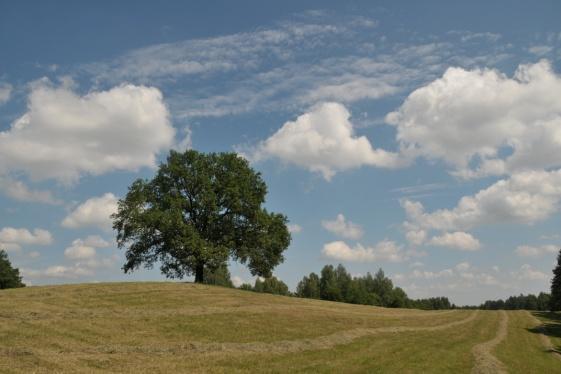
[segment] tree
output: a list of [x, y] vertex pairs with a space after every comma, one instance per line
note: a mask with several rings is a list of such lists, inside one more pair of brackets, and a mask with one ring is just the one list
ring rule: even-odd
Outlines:
[[22, 281], [21, 277], [19, 273], [19, 269], [13, 268], [11, 262], [9, 261], [7, 253], [3, 250], [0, 250], [0, 289], [17, 288], [21, 287], [25, 287], [25, 285]]
[[321, 299], [325, 300], [336, 301], [342, 301], [342, 297], [334, 267], [331, 265], [327, 265], [321, 270], [320, 287], [320, 293]]
[[203, 283], [208, 284], [226, 287], [234, 287], [231, 279], [231, 275], [226, 264], [223, 264], [213, 271], [206, 269], [205, 270]]
[[271, 213], [262, 207], [267, 190], [266, 185], [259, 174], [251, 168], [246, 160], [234, 153], [202, 153], [192, 150], [182, 153], [171, 151], [166, 162], [160, 165], [156, 175], [152, 180], [137, 180], [131, 185], [125, 198], [118, 202], [118, 211], [113, 216], [113, 227], [117, 232], [117, 241], [119, 248], [127, 247], [125, 263], [123, 267], [124, 273], [136, 270], [141, 266], [151, 268], [157, 262], [161, 263], [161, 272], [169, 278], [181, 278], [188, 275], [195, 275], [195, 282], [203, 282], [205, 270], [214, 271], [231, 258], [247, 265], [253, 275], [269, 277], [273, 268], [283, 261], [283, 253], [290, 243], [291, 238], [287, 228], [287, 219], [283, 214]]
[[262, 280], [257, 277], [253, 290], [257, 292], [267, 293], [279, 295], [283, 295], [287, 296], [290, 295], [289, 288], [285, 283], [273, 276]]
[[561, 249], [557, 257], [557, 264], [553, 271], [554, 276], [551, 283], [551, 288], [550, 307], [552, 311], [557, 311], [561, 310]]
[[320, 279], [318, 275], [312, 272], [308, 276], [304, 276], [302, 280], [298, 283], [296, 293], [297, 296], [305, 298], [320, 299]]

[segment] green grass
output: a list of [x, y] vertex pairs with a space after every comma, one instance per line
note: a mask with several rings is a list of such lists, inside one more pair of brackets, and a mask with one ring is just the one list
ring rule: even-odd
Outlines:
[[[115, 283], [26, 288], [0, 291], [0, 372], [185, 372], [285, 372], [458, 373], [471, 371], [475, 361], [471, 351], [474, 345], [493, 339], [500, 316], [497, 312], [481, 311], [471, 319], [473, 311], [427, 311], [381, 308], [268, 295], [217, 287], [180, 283]], [[508, 338], [495, 348], [496, 355], [511, 372], [530, 373], [561, 372], [561, 362], [543, 349], [539, 335], [531, 330], [537, 324], [527, 312], [509, 312]], [[415, 328], [415, 331], [387, 331], [387, 327]], [[437, 327], [462, 320], [467, 322], [444, 328]], [[539, 317], [558, 323], [554, 316], [544, 315]]]

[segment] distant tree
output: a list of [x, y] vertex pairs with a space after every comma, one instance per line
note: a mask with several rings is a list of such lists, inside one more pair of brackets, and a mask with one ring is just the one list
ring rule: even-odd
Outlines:
[[325, 300], [336, 301], [343, 301], [341, 292], [334, 267], [331, 265], [327, 265], [321, 270], [320, 285], [320, 293], [321, 299]]
[[349, 291], [351, 286], [352, 278], [343, 265], [339, 264], [335, 270], [335, 274], [337, 285], [338, 290], [339, 289], [340, 293], [341, 301], [345, 301], [348, 302], [349, 296]]
[[26, 286], [22, 283], [22, 279], [19, 273], [19, 269], [12, 267], [12, 265], [8, 258], [6, 251], [0, 249], [0, 289], [17, 288]]
[[253, 286], [251, 284], [247, 283], [244, 283], [239, 286], [239, 289], [249, 291], [253, 291]]
[[125, 198], [119, 201], [117, 213], [113, 215], [113, 227], [117, 232], [117, 243], [120, 248], [126, 247], [126, 261], [123, 267], [124, 272], [134, 271], [142, 266], [150, 268], [156, 263], [161, 263], [161, 272], [170, 278], [181, 278], [187, 275], [195, 275], [195, 282], [203, 282], [205, 269], [213, 272], [230, 258], [247, 264], [252, 274], [266, 277], [270, 276], [273, 268], [283, 261], [283, 252], [289, 245], [291, 238], [286, 225], [288, 219], [283, 215], [269, 212], [262, 207], [267, 190], [266, 185], [259, 174], [249, 166], [248, 161], [234, 153], [214, 153], [206, 154], [191, 150], [182, 153], [171, 151], [166, 162], [161, 164], [155, 177], [151, 180], [137, 180], [131, 185]]
[[561, 310], [561, 249], [557, 257], [557, 264], [553, 271], [554, 276], [551, 282], [551, 294], [550, 307], [552, 311], [557, 311]]
[[408, 305], [408, 299], [407, 295], [404, 290], [399, 287], [397, 287], [393, 289], [392, 294], [392, 300], [390, 306], [389, 304], [390, 307], [399, 308], [406, 308]]
[[312, 272], [308, 276], [304, 276], [302, 280], [298, 283], [296, 291], [296, 295], [300, 297], [306, 298], [319, 299], [320, 297], [320, 279], [318, 275]]
[[223, 264], [217, 268], [213, 271], [205, 268], [204, 280], [203, 283], [208, 284], [226, 287], [233, 287], [233, 284], [231, 280], [231, 275], [226, 264]]
[[387, 307], [391, 305], [393, 300], [392, 301], [393, 295], [392, 296], [393, 287], [393, 283], [390, 279], [386, 277], [382, 269], [379, 269], [374, 278], [372, 284], [373, 292], [377, 294], [381, 300], [382, 304], [381, 305]]
[[550, 302], [551, 298], [549, 294], [542, 292], [541, 291], [537, 298], [537, 304], [538, 308], [537, 309], [541, 311], [549, 310], [550, 308]]
[[257, 292], [267, 293], [279, 295], [283, 295], [287, 296], [290, 295], [289, 288], [285, 283], [273, 276], [262, 280], [257, 277], [253, 290]]

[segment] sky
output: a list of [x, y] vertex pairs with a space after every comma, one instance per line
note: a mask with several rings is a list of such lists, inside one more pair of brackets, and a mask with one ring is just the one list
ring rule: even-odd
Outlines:
[[[412, 298], [447, 296], [456, 304], [471, 304], [521, 293], [548, 291], [553, 267], [561, 244], [561, 45], [560, 2], [550, 1], [423, 1], [183, 2], [179, 1], [102, 3], [18, 1], [0, 3], [0, 242], [28, 285], [116, 281], [164, 280], [157, 267], [123, 274], [124, 250], [117, 249], [109, 217], [135, 178], [150, 178], [171, 149], [210, 152], [236, 152], [248, 159], [268, 184], [267, 209], [287, 215], [293, 240], [275, 274], [293, 289], [303, 276], [320, 270], [326, 264], [343, 264], [354, 277], [381, 269]], [[255, 280], [243, 265], [229, 264], [235, 284]]]

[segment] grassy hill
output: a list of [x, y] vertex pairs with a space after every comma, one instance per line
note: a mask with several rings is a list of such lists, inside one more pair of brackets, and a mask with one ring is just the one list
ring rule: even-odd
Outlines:
[[380, 308], [269, 295], [217, 287], [180, 283], [112, 283], [37, 287], [0, 291], [0, 372], [228, 372], [289, 372], [459, 373], [464, 372], [561, 373], [561, 359], [550, 349], [561, 346], [559, 319], [554, 315], [533, 315], [524, 311], [428, 311]]

